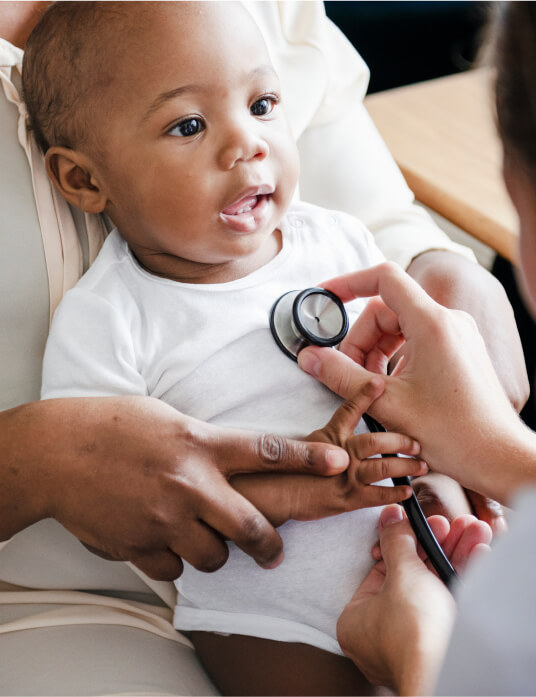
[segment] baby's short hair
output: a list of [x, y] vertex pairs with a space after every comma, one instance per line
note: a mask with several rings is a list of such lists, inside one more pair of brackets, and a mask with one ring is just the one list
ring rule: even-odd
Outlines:
[[91, 111], [95, 106], [95, 98], [101, 96], [96, 105], [104, 106], [103, 97], [112, 75], [106, 65], [106, 43], [111, 40], [111, 27], [119, 16], [123, 20], [128, 16], [128, 2], [105, 2], [63, 1], [56, 2], [47, 9], [29, 37], [24, 54], [22, 74], [22, 86], [29, 117], [29, 126], [41, 150], [45, 152], [53, 145], [75, 148], [85, 142], [91, 135]]

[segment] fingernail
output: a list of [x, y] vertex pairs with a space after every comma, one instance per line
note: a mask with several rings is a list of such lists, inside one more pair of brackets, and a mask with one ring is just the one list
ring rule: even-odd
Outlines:
[[310, 352], [305, 352], [307, 353], [300, 352], [298, 356], [298, 363], [301, 369], [310, 374], [318, 378], [320, 371], [320, 360], [316, 356], [316, 355]]
[[403, 513], [402, 509], [398, 504], [393, 506], [389, 506], [383, 509], [380, 516], [380, 525], [382, 529], [403, 520]]
[[284, 558], [284, 551], [280, 551], [282, 552], [276, 557], [276, 559], [269, 562], [265, 562], [265, 563], [258, 561], [257, 562], [259, 566], [264, 569], [271, 569], [275, 568], [280, 565]]
[[507, 524], [504, 516], [500, 516], [494, 520], [493, 525], [493, 531], [495, 535], [500, 535], [507, 531]]
[[427, 464], [426, 462], [421, 460], [419, 464], [419, 472], [423, 474], [425, 474], [427, 473], [429, 469]]
[[345, 451], [341, 449], [331, 449], [326, 451], [325, 457], [328, 468], [334, 470], [339, 471], [343, 470], [347, 468], [349, 463], [349, 454]]
[[409, 454], [418, 454], [420, 451], [420, 445], [417, 441], [413, 441], [411, 446], [411, 450]]

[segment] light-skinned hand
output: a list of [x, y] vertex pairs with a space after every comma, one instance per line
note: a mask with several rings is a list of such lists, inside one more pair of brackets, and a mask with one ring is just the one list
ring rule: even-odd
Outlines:
[[[406, 695], [432, 694], [435, 681], [449, 638], [455, 615], [455, 603], [452, 595], [425, 561], [407, 519], [399, 506], [388, 506], [382, 512], [380, 518], [380, 541], [374, 557], [381, 559], [368, 574], [340, 616], [337, 627], [338, 639], [343, 650], [372, 683], [389, 687], [399, 694]], [[470, 516], [463, 516], [450, 523], [443, 517], [434, 516], [429, 519], [429, 524], [445, 552], [458, 572], [462, 571], [469, 558], [480, 552], [488, 551], [492, 533], [488, 525]]]
[[[373, 297], [342, 343], [341, 350], [306, 348], [298, 356], [299, 365], [341, 396], [351, 399], [370, 378], [370, 371], [384, 374], [385, 391], [371, 407], [370, 412], [387, 430], [402, 433], [418, 441], [421, 446], [421, 456], [432, 470], [451, 476], [466, 487], [504, 503], [518, 487], [534, 478], [534, 460], [535, 436], [526, 428], [509, 402], [492, 366], [483, 341], [472, 318], [466, 313], [445, 308], [431, 299], [418, 284], [393, 263], [384, 264], [325, 282], [323, 286], [334, 292], [345, 302], [355, 297]], [[390, 376], [386, 375], [387, 360], [402, 347], [402, 356]]]

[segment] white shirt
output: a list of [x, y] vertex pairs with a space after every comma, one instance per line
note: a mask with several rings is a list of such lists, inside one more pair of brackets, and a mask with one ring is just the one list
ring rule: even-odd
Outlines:
[[[110, 235], [94, 265], [62, 302], [55, 315], [45, 354], [42, 397], [47, 398], [80, 396], [139, 394], [157, 397], [186, 414], [216, 425], [301, 437], [326, 424], [342, 400], [302, 370], [277, 347], [269, 328], [269, 313], [274, 302], [286, 291], [307, 288], [336, 275], [376, 264], [384, 259], [363, 225], [350, 216], [301, 203], [293, 205], [281, 223], [283, 245], [279, 254], [263, 267], [243, 278], [223, 284], [184, 284], [151, 275], [141, 268], [116, 230]], [[231, 543], [230, 558], [224, 568], [213, 574], [203, 574], [187, 565], [178, 583], [181, 599], [175, 614], [176, 628], [247, 634], [281, 640], [304, 642], [339, 653], [335, 630], [337, 617], [370, 567], [370, 549], [377, 535], [377, 507], [310, 523], [291, 521], [280, 528], [285, 547], [285, 562], [275, 570], [265, 571]], [[359, 298], [347, 305], [351, 322], [366, 304]]]

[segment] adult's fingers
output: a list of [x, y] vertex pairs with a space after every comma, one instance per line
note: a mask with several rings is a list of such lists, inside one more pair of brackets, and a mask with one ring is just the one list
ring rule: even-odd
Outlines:
[[[442, 546], [447, 538], [450, 530], [450, 524], [444, 516], [438, 515], [428, 517], [427, 521], [431, 529], [439, 544]], [[379, 541], [376, 542], [371, 551], [373, 558], [377, 561], [379, 561], [383, 558]], [[420, 559], [424, 561], [426, 558], [426, 554], [421, 546], [417, 543], [417, 553]], [[400, 511], [395, 511], [395, 519], [400, 516]], [[405, 517], [404, 512], [402, 517]]]
[[399, 324], [397, 315], [385, 305], [385, 304], [378, 296], [370, 300], [340, 345], [340, 350], [357, 363], [374, 372], [382, 373], [386, 372], [388, 360], [402, 344], [404, 340]]
[[223, 536], [231, 540], [241, 549], [255, 560], [262, 568], [273, 568], [281, 563], [283, 556], [283, 543], [278, 533], [263, 514], [252, 504], [231, 487], [227, 481], [223, 479], [214, 483], [210, 490], [206, 490], [203, 502], [203, 509], [200, 513], [204, 522]]
[[133, 555], [130, 561], [148, 576], [153, 579], [164, 581], [172, 581], [181, 576], [183, 569], [182, 559], [169, 549], [156, 550], [158, 551], [140, 553], [139, 555]]
[[[361, 392], [366, 384], [372, 381], [375, 374], [358, 365], [349, 357], [340, 352], [328, 348], [308, 347], [298, 353], [298, 363], [300, 368], [313, 376], [338, 395], [346, 399], [350, 399]], [[376, 379], [380, 379], [377, 375]]]
[[221, 472], [227, 477], [240, 473], [253, 472], [289, 472], [331, 475], [342, 471], [348, 466], [349, 458], [345, 450], [331, 444], [316, 442], [297, 441], [274, 434], [260, 434], [235, 430], [214, 428], [207, 431], [213, 443], [208, 442], [205, 434], [204, 444], [215, 454]]
[[[469, 560], [478, 554], [488, 551], [492, 536], [492, 531], [488, 524], [478, 520], [473, 515], [464, 515], [457, 517], [451, 524], [443, 515], [434, 515], [426, 519], [435, 537], [454, 567], [459, 573], [464, 570]], [[380, 543], [375, 544], [372, 550], [372, 556], [376, 561], [385, 560], [384, 556], [386, 548], [385, 538], [380, 534]], [[380, 529], [385, 517], [398, 521], [402, 511], [383, 509], [380, 519]], [[417, 544], [417, 554], [420, 560], [425, 561], [427, 556], [421, 546]], [[432, 570], [428, 560], [426, 566]]]
[[451, 524], [449, 533], [443, 544], [444, 551], [457, 571], [463, 570], [476, 548], [482, 545], [489, 545], [492, 538], [492, 531], [488, 524], [470, 515], [464, 515], [455, 519]]
[[175, 539], [170, 546], [172, 550], [178, 554], [195, 568], [201, 571], [210, 573], [216, 571], [224, 565], [228, 558], [229, 552], [228, 548], [219, 532], [209, 527], [200, 519], [187, 521], [177, 532]]
[[381, 513], [379, 523], [380, 545], [383, 559], [388, 573], [395, 575], [406, 570], [408, 563], [411, 567], [420, 568], [421, 561], [417, 554], [417, 542], [408, 520], [400, 506], [396, 505], [384, 508]]
[[358, 297], [370, 297], [379, 295], [387, 306], [392, 310], [399, 319], [409, 310], [417, 308], [426, 309], [432, 312], [437, 305], [426, 293], [417, 282], [404, 272], [400, 266], [391, 262], [386, 262], [361, 271], [353, 272], [325, 282], [320, 285], [338, 295], [344, 303]]

